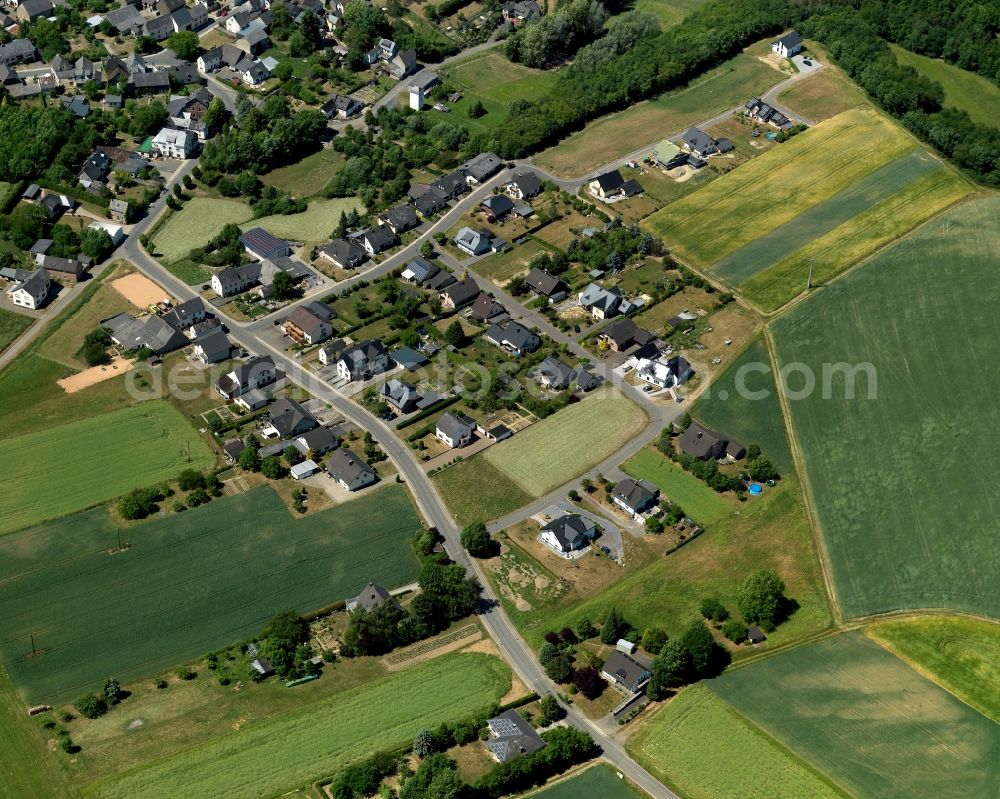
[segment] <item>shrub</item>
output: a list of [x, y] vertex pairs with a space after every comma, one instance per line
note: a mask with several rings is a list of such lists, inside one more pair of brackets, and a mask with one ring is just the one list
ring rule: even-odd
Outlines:
[[718, 598], [714, 597], [709, 597], [702, 600], [699, 607], [699, 611], [703, 617], [719, 624], [729, 618], [729, 612]]
[[738, 644], [747, 640], [748, 631], [746, 626], [740, 621], [736, 619], [728, 619], [722, 627], [722, 634], [729, 640]]
[[98, 718], [106, 712], [108, 708], [106, 700], [92, 692], [90, 692], [80, 697], [73, 705], [85, 718], [92, 719]]

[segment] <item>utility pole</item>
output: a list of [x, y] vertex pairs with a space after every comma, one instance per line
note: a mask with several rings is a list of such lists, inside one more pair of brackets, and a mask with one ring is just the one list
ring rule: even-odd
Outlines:
[[36, 651], [34, 642], [33, 633], [30, 633], [31, 645], [32, 651], [32, 655], [36, 655], [37, 653]]
[[809, 272], [807, 282], [807, 290], [811, 289], [812, 280], [814, 263], [814, 258], [810, 258], [809, 263]]

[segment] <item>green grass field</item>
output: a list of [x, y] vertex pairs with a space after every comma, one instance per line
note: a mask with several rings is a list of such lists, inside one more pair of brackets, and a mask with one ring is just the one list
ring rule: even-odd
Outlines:
[[180, 211], [174, 212], [157, 231], [154, 237], [155, 254], [167, 261], [175, 261], [186, 257], [192, 248], [202, 246], [219, 233], [227, 223], [243, 223], [252, 217], [252, 212], [246, 204], [236, 200], [195, 197], [185, 203]]
[[757, 340], [721, 375], [714, 379], [708, 390], [700, 396], [693, 414], [711, 428], [731, 435], [745, 445], [756, 443], [783, 475], [791, 470], [793, 465], [786, 429], [777, 394], [774, 366], [761, 340]]
[[912, 66], [917, 72], [938, 83], [943, 87], [945, 95], [944, 106], [955, 108], [966, 112], [974, 122], [994, 127], [1000, 127], [1000, 88], [994, 81], [941, 60], [916, 54], [896, 45], [889, 45], [901, 65]]
[[783, 79], [784, 75], [756, 58], [761, 45], [755, 45], [750, 51], [741, 53], [687, 86], [635, 105], [624, 111], [603, 117], [589, 124], [582, 130], [536, 156], [535, 162], [549, 171], [568, 176], [583, 175], [646, 144], [652, 146], [664, 138], [681, 133], [688, 127], [743, 103], [752, 95], [760, 95]]
[[532, 799], [597, 799], [636, 799], [644, 795], [635, 791], [622, 780], [617, 777], [611, 767], [606, 765], [591, 767], [576, 775], [531, 795]]
[[0, 309], [0, 353], [4, 350], [34, 322], [33, 318], [29, 316], [4, 309]]
[[296, 197], [308, 197], [320, 192], [337, 171], [342, 168], [346, 159], [342, 154], [331, 148], [324, 148], [306, 157], [294, 164], [276, 169], [261, 175], [262, 182], [289, 192]]
[[961, 699], [1000, 723], [1000, 627], [995, 623], [964, 617], [933, 617], [879, 622], [865, 629], [866, 634], [915, 666], [920, 673], [926, 674]]
[[[9, 673], [29, 702], [71, 699], [113, 674], [123, 682], [175, 666], [259, 631], [275, 611], [291, 606], [304, 613], [354, 595], [371, 579], [389, 587], [405, 584], [415, 578], [418, 566], [409, 541], [421, 525], [403, 488], [391, 485], [363, 498], [296, 520], [269, 487], [215, 500], [201, 508], [145, 522], [121, 533], [131, 546], [124, 552], [107, 554], [117, 544], [117, 529], [103, 510], [91, 511], [0, 538], [0, 654]], [[29, 633], [33, 633], [36, 647], [48, 651], [41, 657], [24, 658], [30, 648]]]
[[558, 70], [538, 70], [510, 62], [499, 48], [476, 54], [460, 62], [449, 64], [446, 72], [448, 81], [461, 90], [471, 91], [483, 98], [507, 107], [518, 99], [530, 101], [538, 100], [545, 96], [556, 83]]
[[[663, 237], [669, 246], [697, 266], [709, 267], [753, 241], [772, 232], [897, 158], [916, 148], [915, 142], [891, 122], [873, 111], [851, 110], [820, 124], [719, 178], [701, 189], [650, 216], [644, 223], [652, 232]], [[726, 219], [725, 235], [717, 235], [720, 219]]]
[[971, 194], [973, 186], [949, 168], [941, 167], [915, 180], [902, 190], [876, 203], [859, 213], [847, 222], [814, 239], [796, 251], [786, 255], [741, 284], [739, 290], [743, 296], [765, 311], [773, 311], [796, 296], [805, 289], [811, 264], [813, 286], [822, 285], [925, 220]]
[[312, 200], [305, 212], [299, 214], [267, 216], [249, 221], [240, 226], [245, 230], [254, 227], [262, 227], [276, 236], [296, 241], [315, 242], [329, 239], [336, 227], [342, 212], [355, 209], [364, 214], [364, 206], [355, 198]]
[[149, 485], [173, 476], [188, 465], [198, 468], [214, 465], [215, 457], [195, 430], [174, 407], [163, 401], [152, 401], [108, 414], [100, 415], [0, 442], [0, 460], [19, 466], [8, 474], [5, 484], [5, 497], [8, 509], [0, 520], [0, 533], [4, 533], [92, 506], [125, 493], [133, 488]]
[[0, 668], [0, 745], [4, 754], [0, 761], [0, 796], [12, 799], [16, 797], [71, 796], [75, 795], [59, 768], [58, 760], [59, 754], [49, 752], [40, 738], [36, 721], [27, 716], [22, 702], [8, 676]]
[[560, 486], [593, 467], [641, 431], [647, 419], [641, 409], [625, 397], [599, 393], [572, 405], [518, 433], [514, 437], [441, 472], [434, 477], [453, 514], [460, 524], [497, 518]]
[[628, 742], [628, 751], [648, 770], [687, 799], [717, 799], [721, 797], [740, 797], [746, 799], [845, 799], [848, 795], [730, 708], [702, 683], [684, 690], [654, 714]]
[[[1000, 426], [1000, 417], [988, 365], [997, 352], [998, 328], [994, 309], [1000, 300], [1000, 285], [995, 276], [995, 254], [1000, 246], [1000, 198], [989, 198], [963, 204], [934, 220], [868, 264], [799, 305], [772, 325], [779, 362], [804, 364], [817, 378], [817, 387], [807, 398], [789, 401], [791, 417], [843, 612], [849, 617], [898, 609], [947, 608], [1000, 617], [1000, 568], [993, 535], [1000, 510], [1000, 499], [990, 479], [1000, 468], [1000, 455], [988, 431]], [[853, 400], [843, 371], [824, 381], [823, 370], [833, 364], [857, 365], [877, 377], [856, 373]], [[801, 373], [789, 381], [795, 391], [803, 385]]]
[[621, 468], [632, 477], [646, 479], [658, 486], [666, 497], [678, 504], [694, 519], [703, 524], [709, 524], [733, 511], [734, 506], [706, 484], [674, 464], [659, 452], [651, 448], [645, 448], [623, 464]]
[[[866, 104], [870, 101], [864, 91], [846, 76], [840, 68], [833, 66], [825, 53], [819, 52], [818, 57], [825, 67], [808, 78], [794, 83], [779, 94], [778, 99], [783, 106], [816, 122], [828, 119], [852, 108]], [[818, 49], [816, 43], [812, 42], [807, 44], [812, 51]]]
[[645, 414], [633, 401], [609, 391], [595, 394], [529, 427], [512, 438], [488, 448], [481, 457], [505, 474], [527, 492], [538, 496], [546, 493], [569, 481], [614, 452], [642, 430], [647, 421]]
[[[541, 604], [526, 613], [507, 608], [511, 619], [533, 647], [542, 645], [544, 632], [574, 625], [583, 615], [595, 620], [604, 618], [610, 606], [615, 605], [638, 630], [657, 625], [676, 635], [692, 618], [697, 618], [699, 602], [707, 596], [718, 596], [731, 610], [735, 608], [735, 589], [752, 570], [764, 567], [775, 568], [785, 581], [788, 595], [799, 603], [799, 609], [770, 635], [768, 646], [784, 644], [830, 627], [831, 619], [799, 483], [794, 475], [789, 475], [773, 489], [767, 489], [762, 497], [740, 504], [738, 513], [718, 520], [700, 536], [672, 553], [638, 569], [627, 569], [619, 581], [581, 603], [572, 598]], [[749, 650], [734, 653], [737, 658], [744, 656]]]
[[2, 181], [0, 181], [0, 211], [5, 210], [14, 198], [15, 193], [19, 184]]
[[635, 10], [654, 14], [659, 18], [662, 30], [678, 24], [688, 15], [702, 6], [706, 0], [638, 0], [630, 7]]
[[906, 664], [858, 632], [851, 632], [794, 649], [739, 670], [732, 670], [708, 684], [714, 693], [854, 795], [884, 799], [955, 799], [995, 796], [1000, 779], [1000, 726], [909, 668]]
[[90, 793], [103, 799], [158, 799], [165, 796], [209, 796], [219, 799], [275, 796], [334, 774], [340, 768], [366, 755], [410, 741], [421, 728], [435, 729], [440, 723], [466, 717], [500, 699], [511, 687], [510, 669], [498, 658], [477, 653], [459, 653], [431, 660], [276, 720], [255, 724], [200, 747], [190, 750], [96, 786]]

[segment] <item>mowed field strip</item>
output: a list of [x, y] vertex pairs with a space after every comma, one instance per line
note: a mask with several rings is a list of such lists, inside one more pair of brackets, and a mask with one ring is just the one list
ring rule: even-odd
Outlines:
[[687, 514], [702, 524], [708, 524], [726, 515], [735, 508], [728, 501], [702, 481], [690, 474], [658, 452], [650, 448], [645, 448], [621, 465], [622, 470], [627, 474], [638, 479], [647, 479], [656, 485], [671, 502], [679, 504]]
[[458, 521], [462, 524], [499, 517], [569, 481], [602, 461], [639, 433], [648, 420], [645, 413], [628, 398], [605, 391], [600, 391], [515, 434], [513, 438], [490, 447], [483, 452], [444, 470], [434, 477]]
[[717, 799], [721, 797], [740, 797], [744, 799], [844, 799], [850, 796], [730, 708], [702, 683], [685, 689], [656, 712], [628, 742], [628, 751], [646, 768], [688, 799]]
[[732, 670], [708, 684], [712, 691], [795, 753], [857, 796], [884, 799], [962, 799], [994, 797], [1000, 780], [1000, 726], [917, 673], [899, 659], [858, 632], [851, 632], [794, 649], [739, 670]]
[[773, 263], [776, 252], [794, 253], [813, 240], [828, 233], [879, 202], [889, 197], [930, 172], [945, 168], [926, 151], [915, 150], [880, 167], [826, 200], [802, 213], [764, 237], [755, 239], [717, 262], [712, 268], [711, 272], [731, 285], [739, 285]]
[[[271, 721], [257, 723], [219, 739], [93, 787], [86, 795], [109, 799], [160, 799], [164, 797], [212, 797], [216, 799], [265, 799], [328, 777], [358, 758], [411, 741], [421, 728], [433, 729], [442, 723], [463, 719], [499, 700], [511, 687], [510, 669], [498, 658], [479, 653], [456, 653], [432, 660]], [[336, 672], [323, 679], [336, 679]]]
[[[994, 364], [1000, 355], [1000, 278], [995, 257], [1000, 248], [1000, 197], [967, 202], [940, 216], [854, 272], [800, 304], [771, 325], [780, 364], [803, 363], [817, 378], [816, 390], [788, 405], [841, 606], [848, 617], [901, 609], [948, 608], [1000, 617], [1000, 549], [996, 546], [1000, 501], [993, 476], [1000, 472], [1000, 454], [991, 431], [1000, 429]], [[824, 364], [860, 365], [852, 386], [842, 370], [823, 380]]]
[[883, 166], [917, 147], [912, 139], [887, 119], [873, 111], [851, 110], [821, 123], [649, 217], [643, 225], [696, 266], [708, 268], [752, 241], [773, 231], [852, 185]]
[[185, 203], [180, 211], [174, 212], [153, 235], [155, 253], [167, 261], [174, 261], [186, 257], [191, 249], [202, 246], [222, 231], [226, 224], [234, 223], [239, 224], [252, 218], [253, 214], [249, 206], [237, 200], [195, 197]]
[[[363, 497], [305, 518], [294, 518], [272, 489], [263, 486], [245, 494], [222, 498], [187, 512], [145, 522], [122, 533], [130, 546], [125, 552], [108, 553], [117, 543], [117, 530], [101, 508], [0, 538], [0, 652], [5, 666], [29, 703], [70, 699], [113, 674], [123, 682], [182, 664], [207, 652], [258, 632], [275, 612], [290, 606], [303, 613], [355, 595], [371, 579], [391, 588], [414, 580], [419, 566], [409, 543], [421, 526], [403, 487], [389, 486]], [[43, 655], [30, 657], [30, 634]]]
[[0, 520], [0, 534], [83, 509], [169, 477], [187, 467], [202, 468], [213, 465], [216, 459], [198, 433], [177, 410], [164, 401], [151, 401], [128, 408], [0, 441], [0, 461], [17, 466], [8, 472], [4, 488], [6, 509]]

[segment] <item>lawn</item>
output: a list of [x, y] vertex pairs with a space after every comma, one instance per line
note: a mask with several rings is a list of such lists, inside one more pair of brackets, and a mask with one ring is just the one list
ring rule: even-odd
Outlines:
[[849, 796], [759, 729], [731, 709], [702, 683], [684, 690], [655, 713], [628, 742], [628, 751], [648, 770], [687, 799], [713, 799], [738, 796], [744, 799], [843, 799]]
[[443, 722], [464, 718], [499, 700], [511, 687], [510, 671], [499, 658], [477, 653], [459, 653], [431, 660], [276, 720], [253, 725], [145, 768], [134, 770], [117, 779], [97, 785], [90, 793], [102, 799], [152, 799], [165, 796], [211, 796], [216, 799], [276, 796], [332, 775], [341, 767], [371, 753], [411, 741], [420, 728], [434, 729]]
[[618, 778], [610, 766], [604, 764], [588, 768], [580, 773], [531, 795], [531, 799], [579, 799], [583, 797], [594, 799], [637, 799], [644, 795], [635, 791], [622, 780]]
[[538, 70], [510, 62], [498, 47], [456, 63], [450, 64], [444, 74], [450, 84], [454, 84], [457, 88], [476, 93], [481, 97], [507, 107], [516, 100], [536, 101], [546, 96], [555, 84], [558, 76], [557, 70]]
[[174, 212], [157, 231], [154, 236], [155, 254], [167, 261], [174, 261], [184, 258], [192, 249], [203, 245], [219, 233], [227, 223], [243, 223], [252, 217], [252, 212], [246, 204], [237, 200], [195, 197], [185, 203], [180, 211]]
[[755, 53], [761, 48], [755, 45], [752, 52], [743, 52], [687, 86], [635, 105], [625, 111], [603, 117], [587, 125], [584, 129], [535, 157], [537, 165], [557, 174], [573, 176], [582, 175], [636, 150], [645, 144], [652, 146], [664, 138], [682, 133], [687, 127], [704, 121], [744, 103], [752, 95], [760, 95], [783, 78], [782, 74], [758, 59]]
[[622, 469], [627, 474], [638, 479], [646, 479], [658, 486], [666, 497], [683, 508], [686, 513], [702, 524], [709, 524], [733, 511], [733, 505], [703, 482], [673, 463], [655, 449], [646, 447], [622, 465]]
[[313, 242], [324, 241], [330, 238], [337, 225], [342, 212], [354, 209], [364, 214], [364, 206], [355, 198], [338, 198], [340, 199], [317, 200], [310, 202], [306, 211], [298, 214], [269, 216], [249, 221], [240, 226], [244, 230], [254, 227], [262, 227], [276, 236], [296, 241]]
[[711, 428], [732, 436], [745, 445], [756, 443], [782, 474], [789, 472], [793, 467], [786, 429], [776, 388], [774, 367], [762, 342], [758, 340], [751, 344], [746, 350], [723, 374], [716, 378], [700, 397], [694, 411], [695, 416]]
[[628, 398], [608, 392], [589, 397], [529, 427], [512, 438], [488, 448], [482, 457], [529, 493], [538, 496], [551, 491], [589, 469], [613, 453], [642, 430], [647, 420], [643, 411]]
[[[1000, 425], [994, 385], [987, 365], [997, 354], [998, 326], [994, 311], [1000, 298], [994, 258], [1000, 244], [1000, 198], [990, 198], [964, 204], [942, 215], [850, 275], [824, 289], [772, 324], [779, 363], [802, 364], [788, 383], [797, 392], [803, 385], [802, 367], [812, 371], [818, 386], [804, 398], [789, 400], [791, 419], [843, 612], [849, 617], [900, 609], [947, 608], [1000, 617], [1000, 565], [994, 540], [1000, 500], [991, 479], [1000, 467], [1000, 455], [991, 436], [983, 433]], [[856, 366], [855, 380], [830, 369], [836, 364]]]
[[[649, 217], [643, 225], [666, 240], [668, 245], [697, 266], [708, 267], [753, 241], [773, 231], [852, 185], [891, 161], [916, 148], [914, 141], [890, 121], [873, 111], [847, 111], [818, 125], [717, 179], [706, 186]], [[718, 235], [719, 219], [726, 219], [725, 235]]]
[[1000, 88], [994, 81], [939, 59], [935, 59], [910, 52], [896, 45], [890, 45], [897, 61], [904, 66], [911, 66], [919, 73], [940, 84], [944, 90], [944, 106], [965, 111], [974, 122], [993, 127], [1000, 127]]
[[475, 268], [477, 273], [493, 282], [502, 285], [518, 274], [522, 274], [528, 272], [528, 265], [533, 257], [548, 250], [541, 243], [533, 238], [526, 242], [516, 246], [507, 253], [495, 254], [476, 263]]
[[906, 188], [872, 205], [849, 220], [767, 267], [740, 285], [740, 294], [765, 311], [773, 311], [805, 290], [810, 264], [812, 268], [812, 285], [816, 287], [823, 284], [932, 216], [970, 195], [974, 187], [948, 167], [941, 166], [909, 184]]
[[307, 197], [317, 194], [345, 163], [345, 156], [332, 148], [324, 148], [306, 157], [294, 164], [276, 169], [261, 175], [262, 182], [291, 193], [296, 197]]
[[4, 181], [0, 181], [0, 211], [6, 209], [13, 199], [19, 184]]
[[473, 456], [434, 475], [433, 479], [458, 523], [463, 526], [475, 521], [485, 521], [502, 517], [529, 503], [535, 497], [522, 489], [504, 473], [480, 456]]
[[[782, 105], [815, 122], [828, 119], [852, 108], [868, 103], [868, 98], [864, 91], [846, 76], [841, 69], [830, 64], [829, 59], [821, 55], [820, 59], [825, 65], [824, 69], [814, 73], [806, 79], [796, 82], [780, 93], [778, 99]], [[815, 48], [815, 44], [810, 43], [810, 48]]]
[[[291, 606], [304, 613], [354, 595], [371, 579], [390, 587], [405, 584], [415, 578], [418, 564], [409, 542], [421, 525], [403, 488], [391, 485], [359, 499], [303, 518], [294, 518], [273, 490], [262, 487], [244, 494], [217, 499], [200, 508], [148, 521], [121, 533], [130, 548], [110, 555], [119, 535], [115, 525], [103, 509], [96, 509], [0, 539], [0, 651], [7, 669], [29, 703], [70, 699], [113, 674], [124, 682], [156, 673], [258, 632], [276, 611]], [[34, 634], [35, 647], [47, 651], [42, 657], [22, 657], [30, 649], [29, 632]]]
[[199, 469], [214, 465], [215, 457], [196, 431], [178, 411], [165, 401], [151, 401], [108, 414], [99, 415], [0, 442], [0, 460], [19, 466], [9, 472], [5, 484], [5, 499], [8, 509], [0, 520], [0, 534], [80, 510], [119, 496], [134, 488], [150, 485], [172, 476], [189, 465]]
[[961, 699], [995, 720], [1000, 722], [1000, 627], [995, 623], [973, 618], [932, 616], [880, 622], [865, 629], [867, 635], [916, 667], [919, 672], [929, 676]]
[[954, 799], [995, 796], [1000, 779], [1000, 726], [908, 667], [905, 663], [858, 632], [850, 632], [785, 652], [741, 669], [730, 671], [708, 684], [712, 691], [795, 753], [855, 795], [885, 799]]
[[0, 353], [4, 350], [28, 328], [34, 321], [32, 317], [4, 309], [0, 309]]
[[[599, 621], [614, 604], [639, 631], [651, 626], [660, 626], [673, 636], [693, 618], [697, 618], [699, 602], [707, 596], [718, 596], [731, 610], [735, 608], [735, 592], [741, 581], [755, 569], [767, 567], [776, 569], [787, 585], [787, 594], [799, 603], [799, 609], [770, 635], [768, 646], [785, 644], [829, 627], [831, 620], [799, 483], [794, 475], [789, 475], [759, 498], [749, 499], [739, 507], [739, 513], [717, 520], [706, 532], [677, 550], [641, 568], [627, 568], [622, 578], [609, 588], [581, 602], [573, 595], [529, 612], [508, 611], [513, 622], [533, 647], [542, 645], [544, 632], [574, 625], [583, 615]], [[738, 659], [751, 651], [742, 649], [733, 654]]]

